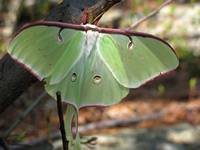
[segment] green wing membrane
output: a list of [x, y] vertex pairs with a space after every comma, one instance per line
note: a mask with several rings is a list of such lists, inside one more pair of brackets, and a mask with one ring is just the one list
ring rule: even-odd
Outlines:
[[[103, 33], [99, 33], [95, 31], [84, 31], [67, 28], [62, 29], [56, 26], [36, 25], [25, 29], [14, 38], [10, 44], [8, 51], [16, 60], [23, 64], [41, 79], [46, 81], [45, 87], [48, 93], [55, 98], [58, 91], [60, 91], [64, 101], [74, 105], [77, 109], [84, 106], [93, 105], [109, 105], [117, 103], [128, 94], [130, 88], [136, 88], [159, 75], [167, 72], [176, 68], [178, 64], [177, 58], [171, 47], [163, 41], [150, 35], [135, 34], [129, 37], [123, 34]], [[91, 36], [87, 35], [90, 32]]]
[[[118, 82], [125, 87], [130, 88], [136, 88], [158, 76], [176, 68], [178, 65], [178, 60], [176, 55], [172, 48], [165, 42], [150, 35], [134, 35], [129, 37], [124, 35], [116, 34], [102, 34], [99, 40], [99, 51], [101, 58], [105, 61], [106, 65], [112, 73]], [[130, 37], [132, 40], [131, 42]]]
[[[60, 41], [59, 36], [60, 28], [55, 27], [39, 26], [34, 26], [24, 30], [13, 39], [8, 48], [8, 53], [10, 53], [12, 57], [16, 58], [20, 62], [24, 64], [34, 72], [41, 80], [53, 74], [56, 74], [52, 78], [52, 82], [57, 82], [62, 79], [67, 74], [60, 70], [69, 70], [69, 69], [80, 56], [82, 51], [81, 47], [82, 45], [77, 42], [75, 43], [73, 42], [77, 40], [81, 41], [84, 37], [83, 32], [78, 32], [72, 29], [67, 29], [61, 33], [62, 39], [64, 41]], [[65, 65], [61, 64], [65, 59]]]
[[[57, 91], [61, 91], [63, 97], [70, 103], [78, 107], [81, 107], [89, 105], [109, 105], [114, 104], [118, 102], [124, 97], [128, 94], [129, 90], [118, 83], [116, 79], [115, 79], [110, 71], [106, 66], [102, 60], [100, 58], [97, 52], [93, 50], [89, 57], [85, 57], [85, 55], [82, 55], [82, 56], [79, 60], [68, 73], [65, 79], [57, 84], [47, 84], [46, 88], [53, 97], [55, 97], [56, 90]], [[96, 49], [95, 45], [93, 48]]]

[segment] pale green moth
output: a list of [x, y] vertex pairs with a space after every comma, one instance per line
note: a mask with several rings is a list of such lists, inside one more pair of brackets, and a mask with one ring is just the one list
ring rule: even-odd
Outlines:
[[74, 115], [77, 116], [78, 109], [85, 106], [94, 105], [101, 105], [105, 106], [117, 103], [129, 93], [129, 88], [137, 88], [148, 81], [177, 68], [179, 62], [174, 51], [168, 43], [157, 37], [148, 34], [123, 30], [115, 29], [100, 28], [93, 25], [79, 25], [44, 21], [40, 21], [26, 26], [20, 30], [20, 31], [11, 42], [8, 48], [9, 54], [16, 60], [35, 75], [39, 80], [43, 80], [46, 82], [45, 86], [46, 90], [52, 97], [56, 98], [56, 92], [61, 92], [63, 101], [73, 105], [69, 116], [67, 128], [68, 132], [71, 130], [70, 124], [70, 120]]

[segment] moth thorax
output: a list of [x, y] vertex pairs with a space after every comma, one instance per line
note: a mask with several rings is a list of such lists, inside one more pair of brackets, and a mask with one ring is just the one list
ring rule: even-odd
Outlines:
[[97, 40], [99, 36], [99, 32], [90, 30], [89, 29], [86, 33], [86, 36], [85, 49], [86, 56], [89, 56], [92, 50], [95, 46], [97, 42]]
[[96, 29], [98, 27], [96, 25], [90, 24], [86, 24], [85, 27], [90, 28], [92, 31], [92, 29]]

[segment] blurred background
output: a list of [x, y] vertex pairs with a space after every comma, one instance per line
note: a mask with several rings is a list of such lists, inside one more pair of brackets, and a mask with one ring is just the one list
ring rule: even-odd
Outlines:
[[[175, 2], [165, 7], [155, 16], [133, 28], [134, 31], [140, 31], [154, 34], [168, 41], [175, 49], [180, 61], [180, 65], [178, 69], [137, 89], [131, 90], [130, 94], [119, 104], [105, 108], [99, 107], [95, 107], [85, 108], [80, 111], [79, 124], [80, 122], [80, 131], [83, 136], [93, 136], [98, 137], [96, 149], [103, 150], [200, 150], [200, 58], [200, 0], [176, 0]], [[37, 97], [44, 92], [43, 86], [39, 83], [27, 90], [10, 108], [0, 115], [0, 135], [8, 133], [8, 144], [20, 149], [44, 149], [61, 148], [61, 142], [59, 139], [59, 125], [55, 101], [46, 94], [40, 101]], [[12, 36], [20, 26], [28, 22], [44, 18], [53, 7], [62, 1], [56, 0], [0, 0], [0, 58], [5, 54], [7, 45]], [[159, 7], [165, 1], [161, 0], [125, 0], [111, 9], [103, 16], [98, 26], [127, 29], [140, 19]], [[25, 110], [29, 109], [35, 101], [38, 101], [37, 105], [33, 107], [33, 111], [27, 115], [24, 120], [19, 123], [15, 129], [12, 127], [15, 121], [25, 114]], [[93, 143], [85, 143], [85, 148], [91, 147]]]

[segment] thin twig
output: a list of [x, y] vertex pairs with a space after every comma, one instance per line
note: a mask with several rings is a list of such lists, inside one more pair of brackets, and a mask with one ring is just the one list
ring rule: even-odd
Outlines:
[[132, 26], [128, 28], [128, 30], [132, 30], [136, 28], [142, 23], [146, 21], [152, 17], [153, 17], [159, 13], [161, 9], [162, 9], [166, 6], [172, 3], [174, 0], [168, 0], [166, 1], [155, 10], [151, 12], [151, 13], [146, 16], [142, 18], [138, 21], [135, 23], [131, 25]]
[[7, 138], [18, 125], [29, 115], [32, 111], [42, 100], [46, 95], [45, 91], [44, 93], [41, 94], [33, 103], [29, 108], [25, 110], [26, 111], [22, 113], [19, 117], [13, 124], [4, 134], [4, 136], [3, 134], [4, 138]]
[[59, 92], [56, 93], [57, 97], [57, 106], [59, 118], [60, 124], [60, 130], [62, 138], [63, 146], [63, 150], [68, 150], [68, 146], [69, 142], [66, 137], [65, 128], [63, 116], [63, 111], [61, 97], [61, 93]]

